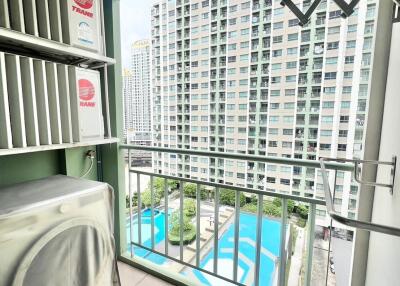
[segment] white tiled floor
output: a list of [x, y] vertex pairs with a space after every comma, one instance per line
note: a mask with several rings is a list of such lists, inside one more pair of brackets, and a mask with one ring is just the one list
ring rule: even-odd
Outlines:
[[118, 262], [118, 266], [121, 280], [122, 286], [172, 286], [172, 284], [170, 284], [151, 275], [138, 269], [131, 267], [131, 266], [121, 262]]

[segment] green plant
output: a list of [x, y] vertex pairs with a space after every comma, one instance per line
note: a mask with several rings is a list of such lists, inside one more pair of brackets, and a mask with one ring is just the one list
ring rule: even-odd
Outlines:
[[[219, 200], [220, 204], [228, 205], [231, 206], [235, 206], [235, 192], [234, 190], [226, 189], [221, 189], [220, 191], [220, 195]], [[246, 203], [246, 198], [244, 194], [242, 193], [240, 193], [240, 206], [244, 206]]]
[[296, 212], [301, 218], [306, 219], [308, 218], [308, 207], [304, 205], [300, 204], [296, 207]]
[[279, 217], [282, 215], [282, 208], [278, 206], [277, 206], [272, 202], [268, 201], [264, 201], [263, 204], [263, 210], [264, 214], [268, 216]]
[[[151, 206], [151, 191], [149, 190], [147, 190], [141, 194], [141, 201], [144, 206], [149, 207]], [[161, 201], [161, 197], [155, 192], [154, 193], [154, 206], [155, 206], [159, 205]]]
[[[287, 200], [287, 211], [289, 215], [294, 212], [295, 202], [292, 200]], [[282, 199], [278, 198], [274, 198], [273, 200], [273, 204], [278, 207], [281, 208], [282, 204]]]
[[[184, 195], [187, 197], [192, 198], [196, 198], [197, 186], [197, 185], [192, 183], [188, 183], [186, 184], [185, 184], [183, 189], [184, 191]], [[206, 190], [204, 186], [200, 186], [200, 198], [201, 200], [205, 200], [206, 199], [208, 195], [207, 194], [208, 191]]]
[[196, 214], [196, 201], [193, 199], [185, 199], [183, 205], [183, 209], [184, 215], [190, 218], [195, 216]]
[[245, 204], [241, 209], [244, 211], [252, 213], [256, 213], [257, 211], [257, 205], [252, 203], [248, 203], [250, 204]]
[[299, 218], [296, 224], [300, 227], [303, 228], [306, 226], [307, 220], [303, 219], [304, 218]]
[[168, 238], [171, 244], [176, 245], [180, 244], [180, 231], [182, 226], [183, 228], [183, 244], [188, 244], [192, 242], [196, 237], [196, 233], [195, 226], [191, 223], [190, 218], [184, 215], [183, 218], [183, 223], [181, 226], [180, 221], [180, 216], [178, 211], [176, 211], [171, 214], [170, 222], [171, 220], [171, 227], [169, 231]]

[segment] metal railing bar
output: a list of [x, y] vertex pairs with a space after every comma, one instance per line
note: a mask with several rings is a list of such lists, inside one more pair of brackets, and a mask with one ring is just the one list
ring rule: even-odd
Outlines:
[[318, 205], [324, 205], [326, 204], [324, 200], [322, 200], [297, 196], [280, 193], [248, 188], [229, 185], [211, 182], [196, 180], [187, 178], [183, 178], [169, 175], [159, 174], [154, 174], [156, 173], [132, 169], [130, 172], [149, 176], [153, 175], [153, 176], [162, 178], [166, 178], [170, 180], [180, 180], [185, 182], [209, 186], [234, 190], [247, 193], [255, 194], [259, 194], [272, 197], [289, 199], [292, 200], [306, 203], [310, 203]]
[[200, 255], [201, 257], [200, 248], [200, 216], [201, 208], [200, 203], [201, 197], [200, 186], [198, 183], [196, 186], [196, 267], [199, 267], [200, 265]]
[[324, 158], [321, 158], [320, 160], [322, 175], [327, 211], [330, 217], [336, 221], [342, 224], [352, 227], [365, 230], [383, 233], [396, 236], [400, 236], [400, 229], [394, 227], [368, 222], [348, 218], [338, 214], [335, 210], [328, 179], [325, 165]]
[[183, 235], [184, 223], [183, 214], [184, 216], [183, 207], [184, 202], [183, 199], [184, 199], [183, 192], [183, 183], [184, 182], [180, 181], [180, 212], [179, 217], [180, 229], [179, 227], [180, 233], [179, 232], [180, 238], [180, 260], [183, 261]]
[[155, 221], [154, 220], [154, 185], [153, 176], [150, 176], [150, 181], [151, 199], [151, 248], [154, 249], [155, 247], [155, 229], [154, 225]]
[[132, 241], [131, 240], [131, 244], [132, 244], [143, 249], [164, 257], [178, 263], [191, 268], [195, 269], [204, 273], [220, 279], [232, 284], [242, 286], [246, 286], [245, 284], [237, 283], [239, 282], [234, 282], [228, 278], [225, 277], [214, 273], [205, 269], [198, 267], [194, 266], [194, 265], [181, 260], [171, 256], [168, 256], [163, 253], [156, 250], [152, 250], [152, 249], [143, 245], [141, 245]]
[[141, 199], [140, 182], [140, 174], [137, 174], [137, 187], [138, 205], [138, 240], [139, 244], [142, 244], [142, 239], [141, 230], [142, 226], [141, 219], [141, 215], [142, 209], [141, 211], [142, 204]]
[[261, 248], [262, 242], [261, 244], [262, 234], [262, 230], [263, 210], [263, 197], [260, 193], [258, 196], [257, 209], [257, 215], [256, 236], [256, 253], [255, 262], [254, 285], [257, 286], [259, 285], [260, 266], [261, 260], [260, 262], [261, 254]]
[[234, 253], [233, 274], [233, 279], [236, 283], [237, 282], [238, 278], [238, 262], [239, 242], [239, 234], [240, 214], [240, 192], [236, 190], [235, 193], [235, 216], [234, 221], [235, 219], [234, 226]]
[[307, 263], [305, 276], [304, 285], [309, 286], [311, 283], [312, 264], [313, 252], [314, 239], [315, 227], [315, 223], [316, 207], [315, 203], [310, 205], [308, 222], [307, 239], [307, 248], [306, 259]]
[[[332, 230], [332, 225], [333, 221], [331, 217], [330, 222], [329, 234], [328, 249], [327, 265], [326, 270], [326, 278], [325, 285], [327, 286], [328, 284], [329, 267], [330, 259], [331, 246]], [[335, 171], [334, 174], [334, 185], [333, 194], [333, 198], [335, 198], [336, 193], [337, 175], [337, 171]]]
[[[144, 146], [138, 146], [125, 144], [121, 144], [120, 147], [122, 149], [127, 149], [148, 151], [155, 152], [168, 153], [172, 153], [190, 155], [208, 157], [212, 157], [228, 159], [233, 159], [247, 161], [254, 161], [267, 163], [300, 166], [304, 167], [319, 168], [320, 166], [319, 162], [315, 160], [307, 160], [291, 158], [277, 157], [266, 156], [252, 155], [247, 155], [232, 153], [217, 152], [213, 152], [194, 150], [175, 149], [169, 148], [160, 147]], [[328, 169], [344, 171], [353, 171], [355, 165], [344, 163], [330, 162], [326, 164], [326, 168]]]
[[[130, 223], [130, 237], [132, 241], [133, 239], [133, 222], [132, 220], [133, 212], [132, 203], [133, 205], [132, 199], [133, 195], [132, 197], [131, 179], [131, 173], [128, 174], [129, 193], [129, 205]], [[128, 150], [128, 166], [129, 170], [131, 166], [131, 152], [132, 151]], [[133, 251], [133, 247], [132, 245], [130, 251], [131, 256], [132, 258], [134, 254]]]
[[168, 180], [166, 179], [164, 179], [164, 203], [165, 221], [165, 226], [164, 224], [165, 232], [165, 241], [164, 239], [165, 247], [164, 245], [165, 250], [165, 254], [168, 255], [168, 247], [169, 249], [168, 236], [169, 227], [168, 218], [169, 214], [168, 199]]
[[284, 286], [285, 286], [286, 280], [286, 240], [287, 212], [287, 201], [286, 199], [282, 199], [282, 209], [281, 228], [280, 249], [280, 254], [279, 275], [279, 285]]
[[213, 272], [218, 275], [218, 257], [219, 237], [219, 187], [215, 188], [214, 208], [214, 247], [213, 266]]

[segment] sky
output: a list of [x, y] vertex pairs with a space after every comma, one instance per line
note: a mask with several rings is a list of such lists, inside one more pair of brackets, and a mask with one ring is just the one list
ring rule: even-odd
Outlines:
[[151, 33], [151, 7], [153, 3], [158, 2], [157, 0], [120, 0], [121, 14], [121, 35], [122, 63], [123, 67], [128, 68], [130, 67], [130, 55], [131, 47], [132, 43], [137, 40], [146, 39], [150, 39]]

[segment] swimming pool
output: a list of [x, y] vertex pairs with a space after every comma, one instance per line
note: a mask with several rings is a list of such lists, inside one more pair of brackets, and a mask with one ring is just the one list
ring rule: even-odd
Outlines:
[[[239, 250], [238, 273], [238, 282], [248, 285], [252, 285], [254, 277], [254, 263], [256, 255], [255, 245], [256, 237], [256, 224], [257, 218], [254, 214], [240, 213], [239, 236]], [[261, 272], [260, 277], [260, 285], [272, 285], [274, 280], [275, 270], [277, 269], [275, 261], [279, 260], [280, 240], [280, 235], [281, 223], [267, 218], [263, 218], [262, 227], [262, 235], [260, 265]], [[218, 274], [225, 277], [232, 279], [233, 275], [234, 224], [231, 224], [227, 230], [222, 236], [219, 241], [218, 254]], [[185, 275], [193, 276], [204, 285], [225, 285], [221, 281], [203, 273], [197, 270], [193, 270]], [[212, 248], [201, 262], [200, 267], [213, 272], [213, 260], [214, 252]]]
[[[240, 213], [239, 228], [239, 245], [238, 282], [248, 285], [252, 285], [254, 277], [254, 263], [256, 254], [255, 245], [257, 216], [247, 213]], [[260, 275], [260, 285], [272, 285], [277, 270], [276, 261], [279, 260], [281, 223], [278, 221], [263, 217], [262, 226], [262, 234], [260, 264], [260, 268], [262, 272]], [[221, 237], [219, 241], [218, 254], [218, 274], [231, 279], [233, 278], [234, 223], [232, 223]], [[151, 246], [151, 212], [149, 208], [142, 212], [142, 244], [150, 248]], [[155, 245], [163, 243], [165, 236], [165, 212], [156, 210], [155, 213]], [[205, 274], [197, 270], [190, 270], [183, 273], [204, 285], [225, 285], [220, 280]], [[164, 257], [150, 252], [141, 248], [135, 247], [133, 248], [135, 255], [145, 258], [154, 263], [161, 265], [169, 260]], [[200, 263], [200, 267], [213, 272], [213, 249], [209, 250]], [[138, 226], [137, 215], [133, 215], [133, 241], [138, 243]], [[130, 241], [130, 221], [128, 216], [126, 223], [127, 237], [127, 241]]]
[[[142, 211], [141, 220], [141, 234], [142, 244], [146, 247], [151, 248], [151, 209], [146, 209]], [[165, 212], [157, 210], [154, 210], [154, 235], [155, 245], [156, 245], [164, 241], [165, 237]], [[165, 257], [158, 255], [141, 248], [134, 246], [133, 249], [135, 255], [145, 258], [150, 261], [157, 264], [162, 264], [166, 261]], [[133, 229], [133, 242], [139, 243], [138, 228], [138, 219], [137, 215], [133, 215], [132, 219]], [[127, 242], [131, 241], [130, 238], [131, 235], [130, 230], [130, 220], [128, 215], [126, 222], [126, 228]], [[128, 243], [128, 251], [131, 251], [131, 247]]]

